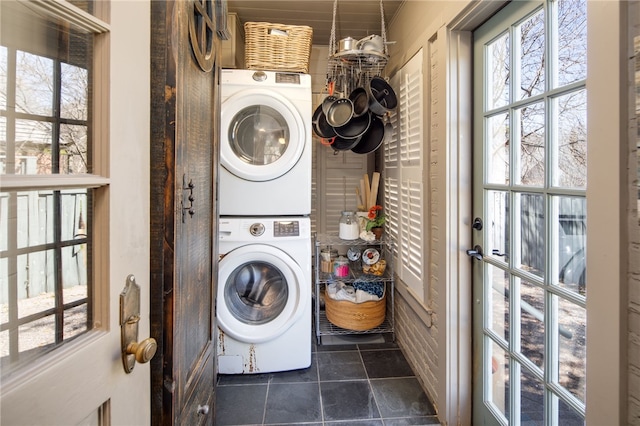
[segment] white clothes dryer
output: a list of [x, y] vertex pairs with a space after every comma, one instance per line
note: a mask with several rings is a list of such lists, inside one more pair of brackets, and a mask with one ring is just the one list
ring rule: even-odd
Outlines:
[[219, 202], [220, 215], [251, 216], [309, 215], [311, 211], [312, 138], [311, 134], [312, 106], [311, 77], [307, 74], [267, 71], [224, 69], [221, 73], [220, 171]]
[[219, 220], [219, 250], [220, 256], [216, 308], [218, 331], [216, 346], [217, 350], [218, 372], [224, 374], [250, 374], [283, 371], [305, 368], [311, 366], [312, 318], [311, 299], [311, 268], [312, 246], [309, 217], [252, 218], [224, 217]]

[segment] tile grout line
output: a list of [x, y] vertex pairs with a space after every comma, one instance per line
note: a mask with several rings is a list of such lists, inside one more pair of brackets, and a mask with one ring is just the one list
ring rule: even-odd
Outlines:
[[322, 389], [320, 379], [320, 370], [319, 359], [317, 350], [317, 346], [316, 348], [316, 354], [315, 359], [316, 363], [316, 374], [318, 387], [319, 397], [319, 406], [321, 418], [321, 424], [324, 426], [325, 424], [324, 411], [322, 393]]
[[267, 404], [269, 395], [271, 380], [272, 382], [272, 377], [270, 374], [269, 378], [266, 383], [267, 388], [266, 389], [264, 404], [263, 408], [262, 425], [266, 424]]
[[358, 353], [360, 357], [363, 368], [367, 379], [367, 383], [377, 409], [379, 417], [379, 418], [384, 426], [385, 423], [380, 409], [380, 406], [377, 400], [373, 387], [371, 383], [371, 379], [369, 376], [369, 372], [368, 372], [362, 355], [362, 351], [360, 345], [357, 345]]

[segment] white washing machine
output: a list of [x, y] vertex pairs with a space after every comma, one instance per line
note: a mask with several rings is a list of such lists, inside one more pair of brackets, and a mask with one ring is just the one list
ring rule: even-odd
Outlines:
[[219, 195], [220, 215], [254, 215], [258, 216], [307, 215], [311, 213], [312, 123], [312, 106], [311, 77], [307, 74], [267, 71], [224, 69], [221, 73], [221, 94], [220, 153], [221, 161]]
[[312, 320], [311, 297], [311, 245], [310, 219], [306, 217], [243, 218], [235, 217], [222, 217], [219, 223], [219, 251], [220, 255], [216, 309], [216, 315], [218, 327], [217, 350], [218, 372], [224, 374], [254, 374], [308, 368], [311, 364]]

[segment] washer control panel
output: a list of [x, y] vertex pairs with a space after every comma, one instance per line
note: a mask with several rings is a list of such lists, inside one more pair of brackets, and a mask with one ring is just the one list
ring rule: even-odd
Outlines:
[[285, 237], [300, 236], [300, 225], [299, 221], [295, 220], [289, 221], [274, 221], [274, 237]]

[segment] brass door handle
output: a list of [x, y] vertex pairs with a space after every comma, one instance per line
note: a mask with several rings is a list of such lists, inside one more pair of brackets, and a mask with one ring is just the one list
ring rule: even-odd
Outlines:
[[157, 344], [154, 338], [148, 338], [139, 343], [135, 342], [129, 343], [126, 348], [126, 353], [129, 355], [134, 355], [137, 362], [141, 363], [145, 363], [151, 360], [155, 354], [157, 349]]
[[120, 315], [121, 337], [121, 346], [123, 365], [126, 373], [131, 373], [135, 365], [136, 361], [140, 363], [145, 363], [151, 360], [155, 354], [157, 349], [157, 344], [156, 340], [150, 337], [138, 343], [138, 326], [140, 318], [140, 288], [133, 275], [128, 275], [125, 286], [120, 295]]

